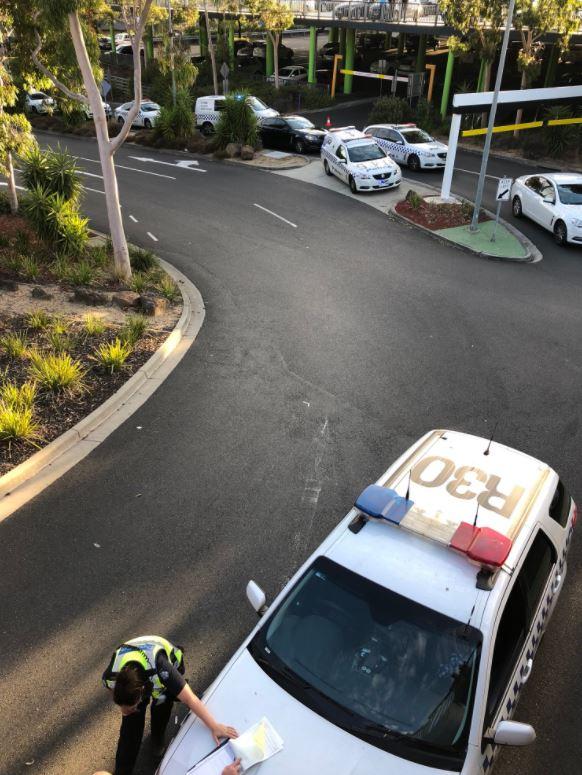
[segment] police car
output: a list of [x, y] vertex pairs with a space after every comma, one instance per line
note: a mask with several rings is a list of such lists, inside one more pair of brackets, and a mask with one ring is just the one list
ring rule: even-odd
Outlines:
[[[262, 619], [203, 697], [213, 714], [235, 725], [242, 733], [265, 715], [284, 741], [284, 749], [261, 765], [261, 775], [371, 775], [379, 772], [394, 775], [489, 775], [501, 745], [525, 745], [536, 739], [532, 726], [511, 720], [521, 691], [532, 673], [533, 660], [566, 578], [567, 554], [577, 516], [576, 506], [550, 466], [497, 442], [449, 430], [433, 430], [420, 439], [355, 500], [355, 506], [309, 558], [267, 609], [263, 592], [251, 581], [246, 594]], [[188, 715], [160, 765], [159, 775], [184, 775], [214, 747], [210, 733], [196, 717]]]
[[401, 183], [401, 169], [378, 145], [370, 135], [361, 132], [352, 127], [332, 129], [324, 139], [321, 151], [321, 157], [326, 175], [334, 175], [348, 184], [352, 193], [393, 188]]
[[401, 164], [405, 164], [414, 171], [427, 168], [440, 168], [445, 167], [448, 148], [444, 143], [435, 140], [427, 133], [412, 123], [405, 124], [378, 124], [368, 126], [364, 131], [373, 136], [377, 143], [396, 161]]

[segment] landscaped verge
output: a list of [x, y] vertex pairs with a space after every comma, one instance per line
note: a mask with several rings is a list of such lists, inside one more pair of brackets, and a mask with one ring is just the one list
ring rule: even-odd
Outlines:
[[490, 213], [482, 210], [479, 216], [479, 230], [473, 233], [469, 228], [474, 208], [471, 202], [444, 202], [437, 196], [422, 197], [413, 190], [409, 190], [405, 199], [399, 202], [392, 208], [392, 212], [400, 218], [442, 240], [467, 249], [476, 254], [495, 259], [515, 261], [532, 261], [541, 259], [541, 254], [529, 240], [517, 230], [502, 220], [496, 225]]

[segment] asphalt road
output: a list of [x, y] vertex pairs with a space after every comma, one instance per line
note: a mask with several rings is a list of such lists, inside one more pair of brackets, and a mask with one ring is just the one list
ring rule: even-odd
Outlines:
[[[580, 403], [582, 253], [566, 249], [533, 266], [488, 262], [448, 248], [351, 198], [263, 172], [200, 159], [201, 172], [176, 167], [174, 157], [125, 145], [118, 154], [119, 181], [128, 235], [135, 243], [151, 246], [188, 275], [201, 291], [207, 307], [207, 319], [193, 348], [153, 397], [90, 456], [0, 526], [0, 686], [0, 774], [85, 775], [111, 766], [119, 717], [99, 682], [113, 647], [133, 635], [156, 631], [185, 646], [192, 685], [201, 692], [255, 621], [244, 595], [245, 582], [253, 576], [272, 597], [303, 559], [348, 510], [357, 494], [428, 428], [446, 426], [486, 436], [498, 421], [497, 439], [544, 459], [558, 470], [578, 501], [582, 501]], [[582, 749], [578, 724], [582, 687], [577, 658], [582, 631], [580, 542], [575, 536], [566, 585], [519, 707], [518, 718], [535, 724], [539, 741], [529, 748], [504, 752], [498, 774], [569, 775], [579, 772]], [[106, 229], [101, 179], [87, 176], [86, 207], [96, 228]], [[90, 175], [99, 175], [96, 146], [90, 141], [62, 139]], [[136, 775], [153, 772], [146, 744]], [[294, 227], [255, 205], [286, 218]]]

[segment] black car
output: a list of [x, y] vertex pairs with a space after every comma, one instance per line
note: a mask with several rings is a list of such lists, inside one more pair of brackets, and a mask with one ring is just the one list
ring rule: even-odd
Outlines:
[[294, 115], [266, 118], [261, 121], [260, 130], [262, 141], [265, 147], [286, 149], [301, 153], [309, 151], [319, 151], [327, 132], [323, 129], [315, 126], [306, 118]]

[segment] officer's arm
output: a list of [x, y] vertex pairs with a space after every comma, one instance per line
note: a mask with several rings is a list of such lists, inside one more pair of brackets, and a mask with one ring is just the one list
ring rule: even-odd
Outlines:
[[235, 728], [217, 722], [208, 709], [194, 693], [191, 689], [187, 683], [182, 690], [176, 697], [182, 702], [208, 727], [212, 734], [217, 745], [220, 738], [236, 738], [238, 734]]

